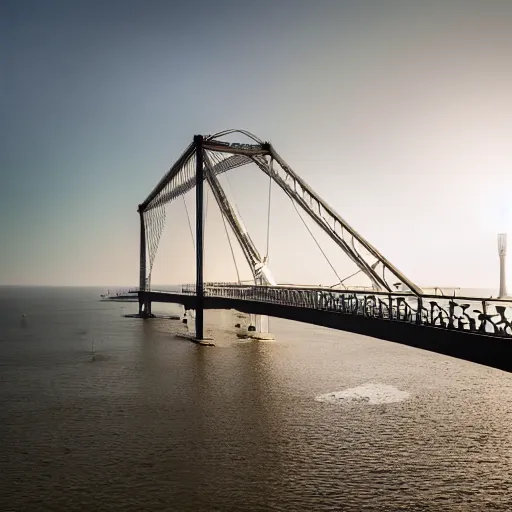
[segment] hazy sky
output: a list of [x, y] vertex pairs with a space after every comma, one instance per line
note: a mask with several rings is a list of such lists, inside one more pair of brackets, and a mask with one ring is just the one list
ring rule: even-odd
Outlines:
[[[498, 270], [496, 232], [512, 230], [512, 1], [414, 1], [369, 0], [217, 2], [2, 0], [0, 10], [0, 136], [0, 284], [136, 284], [138, 271], [138, 206], [196, 133], [212, 133], [229, 128], [244, 128], [273, 143], [281, 155], [331, 205], [409, 277], [421, 285], [496, 287]], [[336, 280], [287, 200], [275, 193], [272, 214], [270, 264], [279, 282], [330, 284]], [[169, 206], [167, 229], [155, 266], [154, 282], [180, 282], [193, 280], [193, 252], [183, 201]], [[265, 245], [267, 181], [254, 170], [245, 169], [228, 176], [247, 226], [261, 247]], [[207, 279], [233, 279], [233, 267], [219, 219], [212, 206], [206, 235]]]

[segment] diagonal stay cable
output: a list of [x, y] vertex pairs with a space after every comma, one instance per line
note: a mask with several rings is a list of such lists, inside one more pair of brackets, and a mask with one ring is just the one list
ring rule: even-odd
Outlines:
[[221, 212], [221, 216], [223, 221], [224, 227], [228, 241], [232, 257], [234, 263], [237, 276], [237, 281], [239, 285], [241, 283], [240, 278], [239, 271], [236, 260], [233, 247], [232, 244], [228, 231], [226, 223], [224, 214]]
[[[219, 207], [224, 227], [231, 253], [235, 268], [237, 276], [237, 280], [240, 285], [240, 278], [239, 271], [235, 256], [234, 251], [227, 227], [224, 211], [220, 208], [220, 204]], [[210, 155], [210, 152], [207, 152], [205, 159], [207, 163], [207, 172], [212, 173], [213, 169], [210, 162], [208, 157], [211, 156], [212, 160], [216, 163], [214, 165], [222, 165], [222, 159], [220, 158], [214, 153]]]
[[195, 241], [192, 226], [190, 218], [188, 209], [184, 195], [182, 195], [183, 201], [185, 207], [188, 223], [191, 236], [191, 238], [194, 249], [195, 251]]
[[271, 204], [271, 197], [273, 177], [272, 178], [273, 170], [273, 160], [270, 156], [269, 177], [268, 200], [267, 224], [267, 233], [266, 254], [264, 260], [268, 266], [269, 253], [270, 231], [270, 226]]
[[320, 250], [322, 254], [330, 266], [339, 281], [343, 280], [341, 278], [327, 256], [319, 243], [309, 227], [301, 215], [292, 197], [289, 196], [293, 206], [297, 214], [303, 223], [309, 233], [313, 239]]

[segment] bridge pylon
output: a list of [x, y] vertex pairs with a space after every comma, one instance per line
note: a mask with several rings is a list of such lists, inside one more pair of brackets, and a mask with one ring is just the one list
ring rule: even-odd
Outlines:
[[[201, 340], [204, 335], [203, 315], [204, 299], [203, 264], [204, 259], [203, 248], [204, 224], [203, 189], [205, 180], [210, 187], [223, 216], [234, 233], [252, 272], [256, 286], [277, 286], [265, 260], [257, 250], [246, 229], [239, 214], [226, 197], [217, 177], [225, 172], [250, 164], [254, 165], [268, 177], [270, 184], [274, 183], [291, 199], [294, 206], [299, 208], [328, 236], [359, 270], [354, 275], [361, 273], [367, 277], [374, 292], [392, 293], [396, 282], [418, 298], [423, 294], [422, 289], [409, 279], [358, 232], [354, 229], [301, 178], [290, 167], [275, 150], [272, 145], [243, 130], [228, 130], [212, 135], [196, 135], [191, 143], [139, 207], [141, 229], [140, 254], [140, 290], [151, 292], [150, 281], [153, 264], [165, 223], [165, 205], [195, 188], [196, 204], [196, 227], [195, 234], [196, 262], [196, 337]], [[251, 324], [255, 333], [268, 334], [268, 319], [255, 317]], [[222, 139], [228, 135], [243, 136], [250, 139], [248, 143], [228, 142]], [[150, 313], [151, 306], [141, 302], [139, 308], [141, 314]], [[347, 278], [339, 281], [335, 286], [342, 285]]]

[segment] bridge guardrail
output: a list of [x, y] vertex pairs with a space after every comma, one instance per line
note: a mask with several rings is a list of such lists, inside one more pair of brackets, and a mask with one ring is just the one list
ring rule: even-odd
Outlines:
[[[349, 314], [395, 321], [407, 322], [441, 328], [459, 330], [504, 337], [512, 337], [512, 301], [488, 298], [466, 297], [444, 297], [436, 295], [417, 295], [405, 292], [387, 292], [348, 290], [337, 290], [321, 288], [243, 285], [228, 283], [204, 283], [204, 293], [205, 297], [218, 297], [237, 300], [265, 302], [274, 304], [315, 309], [343, 314]], [[195, 296], [196, 286], [190, 284], [181, 286], [181, 293]]]

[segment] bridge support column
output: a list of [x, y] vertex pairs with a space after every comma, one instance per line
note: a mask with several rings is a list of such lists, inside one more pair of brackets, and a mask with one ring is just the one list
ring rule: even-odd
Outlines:
[[203, 319], [204, 303], [203, 298], [204, 294], [203, 271], [203, 235], [204, 231], [203, 222], [203, 206], [204, 202], [203, 193], [204, 178], [203, 145], [203, 137], [199, 135], [194, 136], [196, 163], [196, 305], [195, 334], [197, 340], [203, 340], [204, 336], [204, 324]]
[[[143, 213], [144, 213], [140, 205], [138, 211], [140, 219], [140, 257], [139, 280], [139, 291], [146, 291], [146, 240], [145, 225]], [[139, 295], [139, 315], [143, 315], [144, 302]]]
[[152, 305], [151, 301], [142, 299], [139, 298], [139, 317], [144, 318], [151, 318], [153, 317], [152, 312]]
[[274, 340], [274, 336], [269, 332], [269, 319], [267, 315], [258, 315], [250, 314], [250, 324], [248, 329], [248, 333], [249, 337], [256, 339], [263, 340]]

